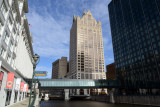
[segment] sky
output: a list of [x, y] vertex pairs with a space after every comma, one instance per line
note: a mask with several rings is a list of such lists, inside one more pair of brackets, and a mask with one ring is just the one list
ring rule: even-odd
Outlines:
[[55, 60], [59, 59], [63, 56], [68, 57], [68, 61], [69, 59], [69, 52], [70, 30], [72, 25], [73, 17], [74, 14], [81, 17], [82, 17], [83, 11], [88, 12], [86, 11], [90, 10], [93, 16], [97, 21], [101, 21], [102, 27], [103, 42], [104, 50], [105, 65], [107, 65], [113, 62], [114, 62], [112, 43], [110, 28], [109, 16], [108, 9], [108, 5], [111, 0], [28, 0], [28, 3], [29, 13], [26, 14], [28, 19], [28, 23], [32, 25], [32, 27], [30, 27], [30, 31], [32, 35], [33, 39], [33, 47], [34, 53], [36, 53], [40, 55], [40, 62], [37, 66], [36, 70], [43, 71], [47, 71], [48, 73], [47, 77], [40, 77], [43, 78], [51, 78], [52, 70], [52, 64]]

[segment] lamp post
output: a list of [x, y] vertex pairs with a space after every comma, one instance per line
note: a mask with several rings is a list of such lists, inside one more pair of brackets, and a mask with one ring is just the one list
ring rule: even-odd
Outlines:
[[[28, 107], [31, 107], [31, 98], [32, 90], [33, 78], [34, 78], [36, 65], [38, 64], [40, 60], [40, 56], [37, 54], [36, 54], [32, 57], [33, 59], [32, 60], [33, 68], [33, 72], [31, 84], [30, 95], [29, 99], [29, 103]], [[35, 88], [35, 83], [34, 86]]]

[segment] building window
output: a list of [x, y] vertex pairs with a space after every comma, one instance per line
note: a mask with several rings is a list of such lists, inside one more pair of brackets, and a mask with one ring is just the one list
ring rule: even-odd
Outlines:
[[10, 47], [11, 53], [13, 50], [13, 43], [11, 42]]
[[3, 2], [1, 7], [1, 11], [4, 17], [5, 17], [6, 11], [7, 13], [7, 8], [4, 2]]
[[8, 21], [10, 25], [12, 25], [12, 21], [10, 17], [9, 16], [9, 20]]
[[1, 46], [0, 54], [3, 58], [4, 57], [5, 49], [2, 47]]
[[2, 22], [0, 20], [0, 30], [1, 32], [3, 25], [2, 27]]
[[14, 69], [15, 59], [16, 58], [13, 58], [11, 64]]
[[10, 17], [8, 19], [8, 26], [11, 32], [12, 22], [12, 21]]
[[11, 58], [9, 54], [8, 54], [6, 59], [9, 64]]
[[7, 44], [9, 40], [9, 36], [7, 32], [5, 32], [4, 36], [3, 41]]
[[14, 40], [16, 36], [16, 32], [14, 28], [13, 30], [13, 36]]

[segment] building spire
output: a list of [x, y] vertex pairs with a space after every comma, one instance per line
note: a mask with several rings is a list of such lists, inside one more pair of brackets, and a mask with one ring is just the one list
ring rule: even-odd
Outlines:
[[91, 15], [91, 14], [90, 10], [88, 10], [87, 14]]
[[83, 11], [83, 15], [87, 14], [85, 13], [87, 12]]
[[74, 13], [73, 18], [73, 23], [76, 19], [76, 17]]

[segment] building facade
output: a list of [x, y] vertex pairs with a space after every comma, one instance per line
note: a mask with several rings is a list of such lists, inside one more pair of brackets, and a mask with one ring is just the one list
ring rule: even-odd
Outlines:
[[112, 63], [106, 66], [107, 73], [106, 71], [106, 76], [107, 80], [115, 80], [116, 78], [116, 74], [115, 63]]
[[32, 78], [33, 70], [32, 58], [33, 54], [32, 43], [32, 36], [30, 33], [28, 26], [28, 22], [25, 13], [28, 13], [28, 1], [26, 0], [0, 0], [0, 100], [0, 107], [3, 107], [17, 102], [20, 101], [25, 98], [27, 83], [22, 79], [27, 78]]
[[83, 12], [83, 16], [80, 18], [78, 15], [77, 18], [74, 14], [73, 19], [73, 21], [72, 26], [70, 32], [70, 48], [69, 73], [69, 78], [74, 79], [106, 79], [104, 59], [103, 41], [102, 34], [101, 24], [98, 20], [98, 23], [93, 17], [90, 11], [86, 12]]
[[52, 63], [52, 79], [57, 79], [66, 77], [68, 69], [68, 66], [67, 57], [61, 57], [63, 58], [59, 59]]
[[125, 88], [129, 89], [141, 87], [143, 88], [148, 87], [155, 87], [159, 86], [160, 76], [160, 21], [160, 0], [112, 0], [108, 6], [109, 10], [109, 14], [110, 20], [111, 30], [113, 46], [114, 56], [116, 68], [117, 77], [122, 81], [125, 87]]

